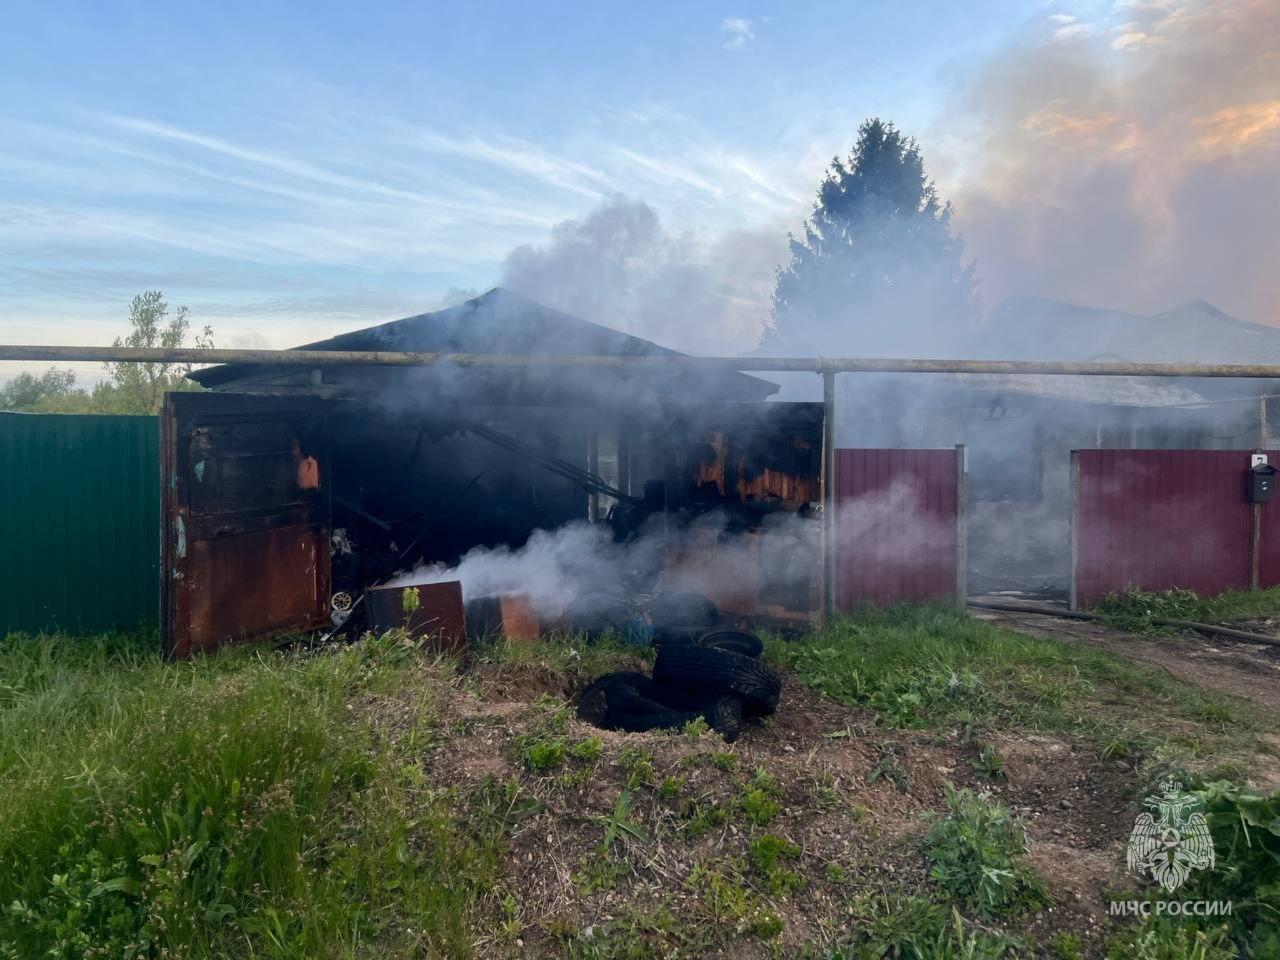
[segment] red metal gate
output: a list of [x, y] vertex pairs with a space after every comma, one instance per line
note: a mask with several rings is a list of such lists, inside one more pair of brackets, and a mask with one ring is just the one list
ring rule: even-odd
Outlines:
[[1107, 593], [1132, 586], [1148, 590], [1186, 588], [1203, 595], [1214, 595], [1230, 589], [1249, 589], [1252, 581], [1253, 516], [1257, 514], [1258, 571], [1256, 584], [1265, 587], [1280, 583], [1280, 503], [1255, 507], [1246, 498], [1246, 475], [1250, 466], [1250, 451], [1192, 450], [1089, 450], [1073, 451], [1072, 606], [1089, 606]]
[[964, 597], [964, 447], [949, 449], [836, 449], [837, 550], [835, 559], [837, 608], [848, 612], [863, 604], [885, 605], [897, 602]]

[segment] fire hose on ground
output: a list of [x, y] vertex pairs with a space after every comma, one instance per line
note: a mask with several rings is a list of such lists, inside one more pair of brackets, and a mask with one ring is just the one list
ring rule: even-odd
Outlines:
[[[1038, 605], [969, 600], [967, 606], [978, 609], [1039, 615], [1086, 621], [1110, 622], [1111, 618], [1105, 615], [1083, 611], [1074, 611]], [[1238, 630], [1222, 626], [1194, 621], [1165, 618], [1150, 618], [1152, 624], [1196, 631], [1201, 633], [1272, 646], [1280, 647], [1280, 638]]]

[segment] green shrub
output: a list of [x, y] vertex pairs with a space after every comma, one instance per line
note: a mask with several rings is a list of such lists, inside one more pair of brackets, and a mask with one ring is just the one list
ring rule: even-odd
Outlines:
[[532, 772], [542, 772], [556, 769], [563, 765], [568, 755], [568, 746], [565, 737], [539, 733], [523, 735], [516, 740], [515, 744], [518, 755], [528, 770]]
[[1050, 942], [1050, 950], [1055, 960], [1083, 960], [1083, 948], [1080, 937], [1075, 933], [1059, 932], [1053, 936]]
[[767, 902], [751, 889], [740, 874], [736, 864], [715, 865], [699, 863], [690, 872], [687, 885], [698, 894], [710, 919], [730, 924], [736, 933], [747, 934], [767, 940], [776, 939], [784, 930], [782, 918], [768, 906]]
[[1201, 615], [1201, 600], [1193, 591], [1182, 589], [1147, 591], [1131, 587], [1123, 591], [1113, 591], [1105, 595], [1095, 606], [1095, 610], [1107, 617], [1108, 622], [1120, 629], [1132, 632], [1149, 632], [1160, 629], [1152, 620], [1159, 619], [1197, 620]]
[[1046, 901], [1043, 881], [1019, 861], [1029, 848], [1025, 827], [1005, 806], [991, 799], [989, 795], [947, 786], [948, 814], [931, 827], [925, 839], [925, 850], [932, 863], [931, 876], [950, 896], [986, 917], [1003, 915]]
[[981, 775], [990, 780], [1003, 781], [1006, 777], [1003, 757], [993, 745], [987, 744], [982, 747], [977, 756], [971, 763], [975, 770]]
[[1190, 791], [1202, 804], [1214, 843], [1216, 861], [1214, 869], [1196, 874], [1177, 893], [1179, 899], [1231, 900], [1232, 904], [1231, 932], [1253, 957], [1280, 958], [1280, 792], [1262, 796], [1225, 781], [1215, 781], [1196, 787]]
[[778, 799], [781, 795], [781, 789], [774, 777], [763, 768], [757, 768], [751, 780], [739, 798], [739, 807], [748, 822], [757, 826], [764, 826], [771, 822], [781, 813], [782, 807]]
[[679, 776], [667, 776], [661, 783], [659, 789], [659, 797], [665, 802], [669, 803], [677, 799], [685, 787], [687, 781], [685, 777]]
[[653, 757], [651, 752], [640, 747], [630, 746], [625, 748], [620, 752], [617, 763], [626, 774], [626, 784], [628, 789], [633, 789], [651, 784], [654, 778]]
[[568, 755], [576, 760], [587, 763], [594, 763], [602, 757], [604, 743], [601, 737], [593, 735], [575, 743], [568, 748]]

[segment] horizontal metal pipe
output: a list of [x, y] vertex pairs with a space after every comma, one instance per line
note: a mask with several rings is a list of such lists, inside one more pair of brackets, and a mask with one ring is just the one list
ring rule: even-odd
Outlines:
[[651, 356], [605, 356], [558, 354], [500, 354], [361, 351], [96, 347], [48, 345], [0, 345], [0, 361], [102, 362], [149, 362], [206, 364], [227, 363], [313, 367], [360, 365], [391, 366], [453, 365], [465, 367], [489, 367], [688, 368], [697, 370], [718, 369], [758, 372], [988, 374], [1238, 378], [1280, 379], [1280, 365], [1115, 362], [838, 358], [818, 358]]

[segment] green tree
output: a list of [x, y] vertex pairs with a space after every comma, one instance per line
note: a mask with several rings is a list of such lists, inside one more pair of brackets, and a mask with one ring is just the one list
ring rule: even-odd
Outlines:
[[[95, 412], [147, 414], [158, 412], [167, 391], [202, 389], [187, 377], [193, 365], [164, 362], [116, 362], [105, 364], [111, 378], [95, 387], [93, 397]], [[188, 307], [180, 306], [171, 314], [161, 291], [148, 291], [133, 298], [130, 307], [130, 333], [113, 341], [114, 347], [177, 349], [184, 346], [190, 327]], [[206, 326], [193, 338], [196, 349], [213, 347], [211, 327]]]
[[[40, 375], [22, 373], [0, 388], [0, 410], [29, 412], [123, 414], [153, 414], [159, 411], [165, 392], [204, 389], [188, 378], [193, 365], [161, 362], [115, 362], [105, 364], [110, 378], [97, 384], [91, 392], [75, 387], [76, 376], [73, 370], [52, 368]], [[184, 305], [171, 314], [161, 291], [150, 291], [134, 297], [129, 308], [130, 333], [113, 341], [114, 347], [179, 348], [184, 346], [190, 329], [189, 312]], [[212, 348], [212, 329], [206, 326], [192, 340], [197, 349]]]
[[87, 401], [89, 395], [84, 391], [75, 389], [76, 374], [73, 370], [52, 368], [39, 376], [26, 372], [20, 373], [0, 389], [0, 410], [31, 412], [46, 409], [50, 406], [79, 396]]
[[963, 263], [963, 244], [950, 230], [952, 207], [939, 199], [934, 183], [927, 178], [918, 144], [878, 117], [860, 125], [857, 141], [847, 161], [835, 156], [819, 189], [816, 204], [800, 238], [790, 236], [790, 262], [778, 272], [773, 303], [774, 325], [764, 345], [780, 352], [809, 353], [863, 352], [872, 355], [955, 353], [977, 320], [978, 304], [971, 267]]

